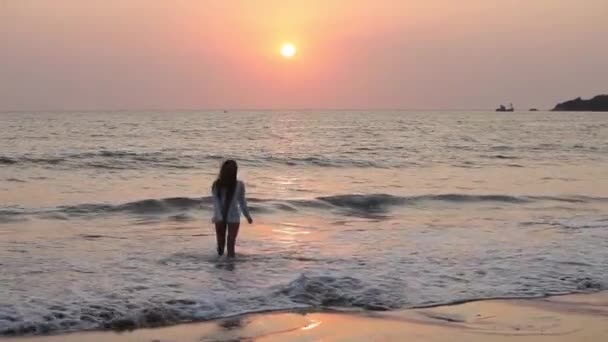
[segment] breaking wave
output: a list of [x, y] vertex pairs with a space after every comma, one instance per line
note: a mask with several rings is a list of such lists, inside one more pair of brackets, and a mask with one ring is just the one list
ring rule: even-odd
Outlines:
[[[338, 276], [301, 274], [292, 281], [286, 284], [269, 287], [261, 294], [239, 296], [232, 298], [217, 299], [212, 296], [207, 298], [186, 297], [174, 298], [152, 298], [139, 302], [130, 300], [126, 297], [113, 295], [104, 302], [52, 303], [26, 318], [19, 314], [4, 310], [0, 312], [0, 336], [12, 336], [37, 335], [64, 332], [90, 330], [115, 330], [119, 331], [172, 325], [183, 323], [209, 320], [262, 312], [292, 310], [322, 311], [327, 310], [362, 310], [383, 311], [404, 308], [425, 307], [496, 298], [525, 298], [546, 296], [546, 293], [497, 297], [459, 298], [446, 302], [428, 302], [420, 298], [408, 300], [399, 289], [349, 276]], [[572, 292], [595, 292], [604, 288], [599, 282], [587, 277], [574, 280]], [[146, 291], [145, 285], [136, 288], [122, 289], [129, 291]]]

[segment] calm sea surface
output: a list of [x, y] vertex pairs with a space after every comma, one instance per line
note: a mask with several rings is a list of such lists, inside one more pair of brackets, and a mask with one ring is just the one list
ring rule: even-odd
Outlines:
[[[0, 121], [0, 335], [40, 334], [73, 330], [131, 328], [210, 319], [257, 311], [291, 309], [391, 310], [481, 298], [526, 297], [599, 290], [608, 287], [608, 115], [595, 113], [387, 112], [272, 112], [62, 113], [1, 113]], [[216, 257], [208, 190], [222, 160], [229, 157], [239, 161], [241, 179], [246, 182], [255, 223], [242, 225], [235, 262]]]

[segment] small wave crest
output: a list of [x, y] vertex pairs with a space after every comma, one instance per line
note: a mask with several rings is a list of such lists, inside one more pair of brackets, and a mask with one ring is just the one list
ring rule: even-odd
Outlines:
[[150, 213], [161, 213], [170, 212], [178, 210], [187, 210], [202, 206], [206, 204], [210, 205], [212, 201], [210, 197], [197, 199], [184, 197], [176, 197], [172, 198], [168, 198], [159, 200], [153, 199], [149, 199], [127, 203], [119, 206], [113, 207], [113, 210], [118, 211], [122, 211], [145, 214]]
[[56, 165], [61, 163], [65, 161], [65, 158], [59, 157], [40, 157], [24, 156], [16, 157], [0, 156], [0, 165], [4, 164], [5, 165], [23, 164], [24, 163], [33, 164], [37, 164]]
[[112, 151], [103, 150], [94, 152], [68, 153], [56, 155], [45, 154], [43, 155], [35, 155], [27, 154], [12, 156], [0, 156], [0, 165], [11, 166], [30, 166], [34, 165], [46, 168], [57, 167], [64, 169], [90, 168], [111, 169], [139, 169], [143, 166], [169, 167], [172, 168], [186, 168], [191, 167], [195, 156], [183, 156], [177, 157], [168, 153], [158, 152], [146, 152]]
[[[177, 155], [168, 151], [137, 151], [102, 150], [71, 153], [33, 155], [35, 154], [0, 155], [0, 166], [37, 166], [47, 168], [74, 169], [139, 169], [153, 167], [187, 169], [199, 167], [203, 164], [210, 163], [216, 164], [222, 157], [213, 154], [197, 153], [181, 153]], [[287, 166], [302, 166], [335, 167], [385, 168], [399, 165], [387, 163], [381, 163], [365, 159], [338, 157], [329, 158], [321, 156], [312, 156], [296, 157], [272, 155], [267, 155], [254, 159], [250, 159], [245, 156], [237, 159], [245, 165], [256, 165], [269, 163]]]
[[573, 203], [602, 202], [608, 201], [608, 198], [598, 197], [575, 196], [569, 197], [535, 196], [519, 196], [496, 194], [490, 194], [482, 195], [449, 193], [447, 194], [435, 194], [411, 196], [398, 196], [387, 194], [368, 194], [364, 195], [354, 194], [320, 197], [316, 199], [336, 207], [371, 212], [382, 212], [393, 206], [397, 206], [439, 202], [459, 204], [476, 203], [490, 203], [523, 204], [544, 201], [564, 202]]
[[[366, 217], [377, 217], [390, 211], [392, 207], [419, 205], [433, 205], [433, 203], [449, 203], [458, 205], [490, 203], [523, 204], [546, 201], [551, 202], [581, 203], [600, 202], [607, 202], [608, 198], [579, 196], [563, 197], [541, 196], [517, 196], [496, 194], [482, 195], [451, 193], [453, 194], [434, 194], [410, 196], [399, 196], [387, 194], [350, 194], [318, 197], [310, 200], [282, 200], [250, 198], [251, 210], [255, 212], [280, 212], [285, 211], [292, 212], [304, 210], [337, 210], [350, 215], [360, 215]], [[155, 215], [174, 214], [173, 218], [180, 219], [175, 216], [191, 210], [212, 210], [212, 197], [197, 198], [183, 197], [172, 197], [161, 199], [145, 199], [116, 205], [110, 204], [84, 204], [34, 209], [14, 208], [0, 208], [0, 222], [12, 222], [32, 215], [44, 218], [52, 218], [54, 214], [60, 214], [60, 218], [71, 217], [78, 217], [90, 215], [111, 214]]]
[[62, 206], [53, 211], [60, 212], [75, 216], [91, 214], [118, 213], [145, 214], [161, 214], [191, 210], [197, 208], [209, 207], [212, 202], [211, 197], [197, 198], [177, 197], [172, 198], [158, 199], [146, 199], [117, 205], [105, 204], [84, 204], [69, 206]]
[[592, 216], [587, 215], [583, 216], [575, 216], [567, 219], [551, 220], [546, 220], [532, 221], [524, 222], [523, 224], [528, 226], [539, 225], [546, 225], [566, 229], [591, 229], [608, 228], [608, 217], [600, 215], [598, 216]]
[[291, 166], [306, 166], [308, 165], [322, 167], [333, 167], [337, 168], [344, 167], [373, 168], [385, 168], [395, 166], [397, 166], [389, 163], [381, 163], [376, 161], [366, 160], [362, 160], [351, 158], [330, 158], [315, 156], [297, 158], [291, 157], [268, 156], [260, 158], [262, 161], [277, 164]]
[[83, 204], [60, 206], [53, 208], [44, 208], [30, 209], [13, 207], [9, 208], [0, 208], [0, 223], [11, 222], [18, 220], [25, 220], [29, 216], [34, 216], [46, 219], [66, 219], [70, 217], [82, 217], [109, 214], [161, 215], [162, 214], [181, 213], [170, 217], [174, 220], [187, 219], [183, 212], [195, 209], [209, 209], [211, 205], [212, 201], [211, 197], [201, 198], [173, 197], [175, 198], [155, 199], [148, 199], [116, 205], [108, 204]]
[[12, 164], [16, 164], [17, 162], [18, 161], [13, 158], [12, 158], [4, 156], [0, 156], [0, 164], [8, 165]]

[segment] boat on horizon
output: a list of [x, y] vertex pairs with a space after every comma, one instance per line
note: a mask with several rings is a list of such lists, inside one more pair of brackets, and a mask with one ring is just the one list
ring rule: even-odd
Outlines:
[[514, 108], [512, 104], [510, 104], [510, 106], [508, 108], [501, 104], [496, 110], [496, 112], [513, 112], [514, 110]]

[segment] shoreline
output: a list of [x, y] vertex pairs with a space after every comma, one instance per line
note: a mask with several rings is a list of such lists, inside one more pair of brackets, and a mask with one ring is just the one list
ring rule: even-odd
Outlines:
[[296, 310], [247, 314], [209, 321], [188, 323], [154, 328], [143, 328], [130, 331], [89, 331], [50, 335], [0, 337], [0, 341], [13, 342], [66, 342], [87, 341], [138, 342], [149, 341], [314, 341], [322, 339], [326, 341], [366, 341], [370, 340], [397, 341], [412, 339], [419, 341], [452, 341], [456, 340], [479, 341], [489, 340], [530, 341], [603, 341], [608, 339], [608, 291], [531, 298], [483, 299], [421, 308], [392, 311], [332, 311]]

